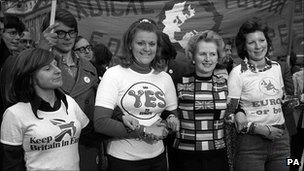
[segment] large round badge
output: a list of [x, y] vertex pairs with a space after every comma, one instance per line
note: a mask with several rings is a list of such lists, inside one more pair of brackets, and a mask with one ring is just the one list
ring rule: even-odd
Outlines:
[[163, 92], [159, 87], [154, 84], [147, 82], [139, 82], [134, 84], [126, 91], [126, 92], [121, 99], [121, 105], [122, 107], [126, 112], [134, 117], [138, 118], [142, 120], [147, 120], [153, 118], [157, 113], [157, 111], [160, 111], [160, 108], [165, 108], [166, 106], [165, 97]]
[[86, 83], [90, 83], [90, 81], [91, 81], [89, 77], [86, 76], [85, 75], [84, 80]]

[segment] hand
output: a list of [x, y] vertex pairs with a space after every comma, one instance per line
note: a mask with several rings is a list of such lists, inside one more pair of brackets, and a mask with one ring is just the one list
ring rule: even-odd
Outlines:
[[247, 127], [248, 122], [246, 116], [243, 112], [238, 112], [235, 116], [235, 122], [238, 133], [239, 132], [246, 127]]
[[40, 48], [48, 50], [52, 48], [53, 46], [57, 45], [58, 41], [57, 34], [53, 32], [52, 32], [54, 28], [58, 27], [59, 23], [54, 23], [56, 24], [51, 25], [44, 30], [40, 36], [39, 45]]
[[168, 131], [164, 125], [153, 125], [146, 127], [146, 132], [145, 132], [148, 137], [155, 140], [161, 140], [165, 138], [168, 134], [169, 131]]
[[124, 125], [131, 129], [132, 130], [134, 130], [140, 126], [139, 123], [139, 121], [131, 116], [129, 115], [123, 115], [122, 118]]
[[178, 118], [174, 115], [169, 115], [167, 119], [166, 118], [168, 128], [169, 128], [173, 131], [179, 131], [180, 127], [180, 122]]
[[231, 114], [226, 117], [224, 118], [226, 119], [224, 119], [227, 124], [231, 124], [235, 123], [235, 115], [233, 114]]
[[284, 135], [284, 130], [268, 125], [269, 129], [268, 129], [266, 125], [256, 125], [258, 126], [254, 129], [257, 131], [254, 131], [258, 134], [262, 135], [266, 138], [272, 140], [282, 137], [283, 133]]

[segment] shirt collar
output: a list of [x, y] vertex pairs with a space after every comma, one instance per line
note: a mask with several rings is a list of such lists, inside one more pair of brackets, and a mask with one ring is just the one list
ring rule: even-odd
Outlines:
[[272, 62], [269, 58], [265, 57], [266, 63], [266, 64], [263, 69], [258, 69], [252, 64], [251, 64], [247, 58], [242, 61], [241, 65], [242, 71], [246, 71], [246, 70], [250, 69], [250, 71], [254, 73], [263, 72], [270, 69], [272, 66]]
[[62, 100], [65, 105], [67, 109], [68, 107], [66, 97], [64, 93], [57, 89], [55, 89], [55, 95], [57, 99], [54, 104], [54, 107], [50, 107], [52, 106], [47, 102], [37, 95], [35, 95], [35, 96], [30, 102], [32, 109], [33, 113], [38, 117], [37, 115], [37, 111], [39, 110], [44, 111], [54, 111], [58, 110], [61, 106], [61, 102]]

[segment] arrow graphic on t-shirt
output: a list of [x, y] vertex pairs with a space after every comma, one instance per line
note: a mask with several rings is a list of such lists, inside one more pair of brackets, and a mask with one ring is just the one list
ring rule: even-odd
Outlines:
[[[62, 131], [63, 132], [60, 132], [56, 137], [55, 135], [55, 140], [56, 142], [60, 142], [66, 134], [70, 134], [68, 135], [72, 136], [72, 130], [73, 132], [73, 136], [76, 132], [76, 127], [74, 125], [74, 121], [72, 121], [69, 123], [65, 123], [66, 122], [63, 120], [51, 120], [50, 122], [53, 124], [58, 126]], [[64, 123], [60, 123], [63, 122], [64, 122]]]

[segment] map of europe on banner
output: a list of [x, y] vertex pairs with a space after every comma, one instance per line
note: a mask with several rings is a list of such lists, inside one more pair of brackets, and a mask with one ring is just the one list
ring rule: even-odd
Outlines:
[[[58, 0], [58, 8], [68, 9], [77, 18], [79, 27], [79, 33], [86, 38], [93, 44], [100, 42], [108, 46], [112, 53], [117, 56], [122, 55], [121, 49], [122, 43], [121, 38], [128, 27], [136, 20], [142, 18], [150, 18], [156, 21], [163, 32], [169, 35], [170, 39], [174, 44], [179, 52], [183, 53], [186, 44], [189, 37], [198, 32], [210, 29], [219, 33], [225, 40], [233, 40], [236, 35], [239, 28], [245, 21], [253, 17], [260, 17], [267, 23], [270, 28], [270, 36], [272, 39], [274, 51], [274, 56], [287, 54], [289, 42], [289, 26], [291, 18], [292, 4], [292, 0], [211, 0], [195, 0], [188, 1], [182, 0], [160, 1], [145, 1], [141, 0], [133, 1], [113, 1], [91, 0]], [[31, 22], [34, 23], [37, 28], [37, 22]], [[31, 19], [28, 16], [28, 23]]]

